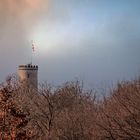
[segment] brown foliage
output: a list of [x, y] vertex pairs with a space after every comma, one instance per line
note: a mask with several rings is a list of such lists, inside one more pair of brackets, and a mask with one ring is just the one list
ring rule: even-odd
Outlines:
[[[38, 91], [35, 91], [34, 89], [16, 86], [16, 90], [14, 90], [8, 86], [10, 92], [5, 88], [1, 91], [0, 98], [0, 108], [1, 106], [0, 115], [0, 130], [5, 138], [7, 135], [7, 139], [12, 139], [11, 136], [16, 137], [12, 140], [16, 139], [27, 140], [25, 139], [38, 140], [139, 140], [140, 138], [140, 79], [135, 80], [130, 82], [125, 82], [119, 83], [116, 89], [112, 90], [110, 96], [105, 98], [99, 102], [97, 102], [95, 97], [95, 93], [91, 91], [85, 91], [81, 83], [77, 82], [72, 82], [64, 84], [62, 87], [54, 88], [46, 84], [41, 85]], [[8, 113], [8, 108], [10, 110]]]
[[[42, 85], [39, 91], [37, 92], [33, 91], [23, 90], [23, 89], [18, 92], [17, 95], [20, 93], [21, 94], [17, 97], [21, 100], [20, 104], [24, 107], [25, 110], [29, 110], [32, 124], [36, 127], [36, 134], [40, 137], [38, 138], [47, 140], [48, 139], [59, 139], [64, 140], [71, 139], [75, 140], [79, 139], [81, 140], [86, 138], [87, 139], [91, 139], [92, 135], [94, 119], [95, 113], [96, 108], [94, 104], [95, 96], [91, 97], [91, 92], [85, 92], [79, 82], [70, 82], [72, 83], [68, 83], [63, 86], [56, 89], [54, 89], [47, 85]], [[22, 97], [22, 101], [21, 99], [21, 95]], [[24, 96], [23, 94], [24, 91]]]
[[3, 140], [26, 140], [31, 138], [31, 136], [26, 134], [30, 132], [26, 127], [28, 123], [29, 119], [28, 116], [29, 115], [24, 112], [23, 112], [22, 108], [18, 108], [16, 104], [14, 99], [15, 93], [17, 89], [11, 85], [9, 79], [7, 79], [7, 83], [1, 87], [0, 94], [0, 139]]
[[139, 140], [140, 138], [140, 79], [129, 82], [124, 82], [120, 84], [118, 84], [118, 86], [116, 90], [112, 91], [112, 94], [108, 99], [104, 100], [103, 104], [101, 105], [99, 113], [97, 119], [99, 123], [96, 124], [99, 126], [99, 127], [102, 134], [102, 139], [106, 139], [117, 140], [115, 139], [124, 140]]

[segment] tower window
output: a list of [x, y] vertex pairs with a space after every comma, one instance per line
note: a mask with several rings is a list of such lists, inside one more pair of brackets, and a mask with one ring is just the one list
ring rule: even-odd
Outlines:
[[27, 74], [27, 78], [31, 77], [30, 76], [30, 74]]

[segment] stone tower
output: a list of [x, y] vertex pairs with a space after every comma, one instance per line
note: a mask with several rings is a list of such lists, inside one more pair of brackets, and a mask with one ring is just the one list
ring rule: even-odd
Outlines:
[[37, 89], [38, 87], [38, 66], [36, 65], [28, 64], [26, 65], [20, 65], [18, 71], [19, 79], [22, 84], [27, 87], [31, 87]]

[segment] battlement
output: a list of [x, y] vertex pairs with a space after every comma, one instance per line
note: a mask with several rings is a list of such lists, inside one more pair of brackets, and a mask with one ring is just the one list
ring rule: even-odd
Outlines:
[[19, 66], [19, 70], [38, 70], [38, 66], [36, 65], [28, 64], [26, 65], [21, 65]]

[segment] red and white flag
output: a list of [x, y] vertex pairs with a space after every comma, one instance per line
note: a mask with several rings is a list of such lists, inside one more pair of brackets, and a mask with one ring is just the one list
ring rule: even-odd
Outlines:
[[34, 53], [35, 50], [35, 46], [33, 42], [32, 44], [32, 50]]

